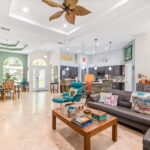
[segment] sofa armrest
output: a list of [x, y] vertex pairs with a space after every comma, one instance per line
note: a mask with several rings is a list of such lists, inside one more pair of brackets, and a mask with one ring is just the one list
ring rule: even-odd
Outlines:
[[143, 140], [143, 147], [148, 150], [150, 150], [150, 128], [146, 133]]

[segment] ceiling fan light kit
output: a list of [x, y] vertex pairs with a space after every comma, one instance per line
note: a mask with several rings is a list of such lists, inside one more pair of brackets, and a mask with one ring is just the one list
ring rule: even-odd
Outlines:
[[58, 7], [62, 9], [62, 11], [59, 11], [53, 14], [53, 15], [49, 17], [49, 21], [56, 19], [60, 17], [65, 13], [65, 19], [66, 19], [68, 23], [73, 24], [75, 24], [75, 20], [76, 16], [83, 16], [87, 15], [91, 13], [92, 12], [82, 6], [78, 5], [77, 6], [78, 0], [63, 0], [65, 1], [61, 4], [55, 2], [51, 0], [41, 0], [44, 2], [48, 5], [52, 7]]

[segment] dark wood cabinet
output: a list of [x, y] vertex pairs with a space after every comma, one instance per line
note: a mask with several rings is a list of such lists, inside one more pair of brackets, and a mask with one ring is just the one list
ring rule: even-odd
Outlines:
[[117, 66], [112, 66], [112, 76], [120, 76], [124, 74], [123, 71], [123, 66], [119, 66], [121, 65]]
[[[102, 67], [98, 67], [96, 71], [94, 68], [94, 67], [89, 68], [89, 74], [94, 74], [95, 76], [99, 76], [103, 78], [105, 75], [106, 74], [114, 76], [124, 76], [124, 66], [122, 65], [117, 65], [119, 66], [110, 66]], [[109, 68], [111, 67], [111, 69]]]
[[[78, 67], [74, 67], [65, 66], [61, 66], [60, 69], [60, 78], [62, 79], [69, 78], [73, 78], [78, 77]], [[68, 67], [69, 69], [67, 72], [66, 68]]]
[[112, 86], [113, 89], [124, 90], [124, 87], [125, 83], [121, 82], [114, 82], [113, 81]]
[[92, 68], [89, 68], [89, 74], [95, 74], [93, 75], [97, 76], [97, 69], [96, 71], [94, 67], [90, 67]]
[[150, 84], [141, 84], [137, 83], [136, 86], [136, 91], [146, 92], [150, 92]]

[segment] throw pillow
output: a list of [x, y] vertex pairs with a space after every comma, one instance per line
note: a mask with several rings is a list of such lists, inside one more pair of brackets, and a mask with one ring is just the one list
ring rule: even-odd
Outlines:
[[132, 102], [132, 98], [135, 97], [144, 97], [144, 94], [146, 93], [142, 92], [133, 91], [131, 95], [130, 102]]
[[111, 94], [113, 93], [108, 93], [100, 92], [100, 98], [99, 102], [102, 103], [104, 103], [107, 96], [113, 95]]
[[132, 96], [132, 110], [140, 113], [146, 114], [150, 114], [150, 97], [148, 96], [149, 97], [143, 96]]
[[93, 102], [98, 102], [100, 98], [100, 94], [94, 94], [90, 96], [92, 97], [91, 98]]
[[142, 97], [145, 98], [143, 97], [148, 98], [149, 97], [150, 99], [150, 93], [144, 92], [139, 92], [135, 91], [133, 92], [132, 92], [130, 100], [131, 103], [134, 96], [135, 97]]
[[74, 97], [76, 95], [77, 95], [78, 90], [76, 89], [70, 88], [69, 95], [69, 96]]
[[116, 95], [109, 95], [111, 96], [107, 96], [104, 103], [105, 104], [113, 106], [116, 106], [118, 102], [118, 96]]

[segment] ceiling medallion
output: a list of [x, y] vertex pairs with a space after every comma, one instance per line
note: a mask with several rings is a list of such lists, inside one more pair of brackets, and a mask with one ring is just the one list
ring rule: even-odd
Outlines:
[[57, 12], [51, 16], [49, 18], [50, 21], [58, 18], [62, 16], [64, 12], [65, 14], [65, 19], [66, 19], [68, 23], [73, 24], [75, 24], [75, 17], [78, 16], [84, 16], [89, 14], [90, 13], [92, 12], [83, 7], [79, 5], [77, 5], [78, 1], [79, 0], [63, 0], [65, 1], [61, 4], [55, 2], [51, 0], [41, 0], [50, 6], [53, 7], [57, 7], [62, 8], [62, 11]]

